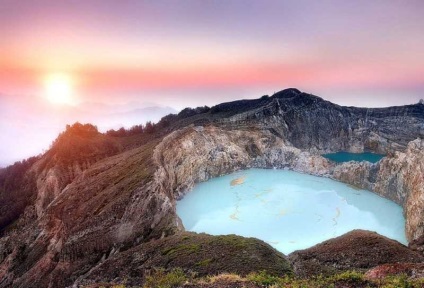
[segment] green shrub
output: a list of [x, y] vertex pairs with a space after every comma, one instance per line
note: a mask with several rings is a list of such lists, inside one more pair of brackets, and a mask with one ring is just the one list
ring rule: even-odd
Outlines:
[[213, 262], [213, 259], [209, 258], [207, 259], [205, 259], [196, 263], [197, 266], [204, 266], [202, 267], [206, 266], [211, 265], [209, 264]]
[[405, 275], [398, 275], [396, 276], [392, 276], [386, 277], [383, 281], [383, 283], [382, 288], [407, 288], [422, 287], [413, 285], [409, 280], [408, 282], [408, 277]]
[[248, 280], [256, 284], [267, 287], [272, 285], [277, 284], [280, 282], [281, 278], [267, 274], [265, 271], [260, 271], [259, 273], [255, 272], [251, 273], [247, 275], [247, 280]]
[[145, 283], [143, 287], [146, 288], [171, 288], [180, 286], [188, 280], [185, 274], [182, 269], [177, 268], [167, 273], [164, 269], [160, 269], [156, 271], [150, 276], [147, 277]]
[[355, 271], [348, 271], [337, 274], [329, 278], [331, 279], [328, 280], [336, 282], [339, 281], [346, 281], [351, 283], [360, 282], [364, 281], [364, 277], [363, 274]]

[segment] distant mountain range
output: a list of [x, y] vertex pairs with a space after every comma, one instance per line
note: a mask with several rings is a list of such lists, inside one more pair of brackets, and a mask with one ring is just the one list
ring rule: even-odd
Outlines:
[[2, 144], [0, 147], [0, 167], [12, 164], [14, 162], [40, 153], [44, 150], [48, 149], [51, 143], [67, 124], [71, 124], [76, 122], [87, 123], [92, 123], [98, 126], [99, 130], [104, 132], [110, 129], [118, 129], [121, 127], [129, 128], [134, 125], [144, 124], [148, 121], [157, 122], [164, 116], [173, 113], [177, 113], [176, 110], [170, 107], [162, 106], [152, 103], [141, 103], [135, 102], [119, 105], [111, 105], [107, 104], [90, 102], [82, 103], [77, 106], [53, 106], [33, 98], [16, 99], [11, 97], [4, 97], [0, 99], [0, 134], [8, 136], [2, 138]]
[[158, 122], [163, 116], [170, 114], [175, 114], [179, 112], [171, 107], [164, 106], [166, 107], [158, 106], [151, 106], [153, 107], [148, 107], [136, 109], [130, 111], [115, 113], [109, 115], [110, 119], [114, 120], [118, 123], [120, 119], [124, 119], [122, 127], [130, 127], [131, 125], [142, 124], [146, 123], [148, 121], [154, 122]]

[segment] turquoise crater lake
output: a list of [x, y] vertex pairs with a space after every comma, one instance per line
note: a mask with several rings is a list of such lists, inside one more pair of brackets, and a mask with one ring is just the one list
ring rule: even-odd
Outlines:
[[278, 250], [286, 254], [296, 250], [308, 248], [325, 240], [339, 236], [354, 229], [362, 229], [374, 231], [380, 234], [406, 244], [405, 231], [405, 220], [400, 206], [369, 191], [357, 189], [348, 185], [326, 178], [313, 176], [292, 171], [264, 169], [249, 169], [213, 179], [199, 184], [181, 200], [177, 202], [177, 213], [187, 231], [202, 232], [214, 235], [235, 234], [247, 237], [255, 237], [263, 240]]
[[367, 161], [373, 163], [375, 163], [382, 159], [385, 155], [367, 152], [361, 153], [339, 152], [335, 152], [337, 153], [332, 153], [321, 155], [324, 157], [332, 161], [339, 163], [352, 161], [356, 161], [360, 162], [363, 161]]

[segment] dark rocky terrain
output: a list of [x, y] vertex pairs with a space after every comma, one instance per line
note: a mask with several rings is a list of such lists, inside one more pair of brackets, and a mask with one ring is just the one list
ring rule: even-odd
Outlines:
[[[312, 174], [338, 179], [344, 182], [369, 189], [397, 202], [404, 207], [407, 223], [407, 235], [411, 249], [369, 232], [353, 233], [356, 245], [347, 246], [353, 234], [348, 234], [304, 251], [295, 252], [291, 257], [295, 273], [301, 276], [309, 276], [312, 265], [324, 273], [332, 273], [331, 264], [338, 270], [366, 269], [383, 264], [401, 262], [421, 262], [424, 230], [424, 104], [372, 109], [339, 106], [291, 88], [270, 96], [221, 104], [210, 108], [185, 109], [178, 115], [167, 115], [157, 124], [138, 131], [100, 134], [94, 126], [77, 124], [67, 127], [45, 154], [0, 170], [0, 287], [64, 287], [125, 276], [142, 281], [144, 275], [157, 266], [169, 269], [176, 266], [203, 274], [225, 272], [245, 274], [258, 268], [282, 275], [291, 269], [282, 255], [260, 241], [249, 239], [236, 241], [237, 258], [233, 259], [224, 238], [189, 234], [181, 236], [182, 227], [175, 211], [175, 201], [189, 191], [195, 183], [248, 167], [287, 168]], [[319, 156], [324, 152], [336, 152], [340, 150], [356, 152], [365, 151], [384, 153], [389, 155], [376, 164], [350, 162], [338, 165]], [[384, 255], [364, 264], [357, 255], [370, 255], [381, 249], [392, 256]], [[170, 259], [168, 253], [161, 253], [167, 247], [178, 251], [178, 259]], [[226, 266], [220, 260], [216, 253], [224, 253]], [[192, 267], [193, 262], [206, 264]], [[199, 241], [201, 250], [194, 249]], [[191, 246], [185, 246], [184, 241], [189, 241]], [[186, 251], [180, 247], [193, 248]]]
[[[256, 271], [265, 271], [273, 275], [288, 275], [292, 274], [291, 266], [286, 257], [264, 242], [254, 238], [246, 238], [234, 235], [214, 236], [184, 232], [158, 240], [138, 245], [118, 255], [109, 258], [93, 269], [86, 276], [90, 281], [82, 279], [76, 283], [88, 285], [93, 281], [97, 283], [102, 281], [111, 282], [119, 282], [119, 279], [132, 279], [127, 281], [127, 285], [136, 285], [143, 282], [146, 276], [151, 274], [155, 267], [160, 267], [168, 271], [177, 268], [181, 268], [185, 271], [191, 271], [198, 276], [217, 275], [223, 273], [233, 273], [243, 276]], [[121, 269], [116, 269], [117, 265]]]
[[376, 233], [362, 230], [354, 230], [343, 235], [326, 241], [308, 249], [293, 252], [289, 256], [292, 264], [297, 275], [305, 277], [313, 275], [330, 274], [349, 270], [364, 271], [382, 264], [403, 262], [406, 263], [424, 263], [424, 255], [416, 251], [411, 250], [395, 241], [387, 238]]

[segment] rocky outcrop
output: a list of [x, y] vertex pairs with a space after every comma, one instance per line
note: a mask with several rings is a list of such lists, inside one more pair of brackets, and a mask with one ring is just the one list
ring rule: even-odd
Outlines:
[[408, 241], [415, 241], [424, 235], [424, 139], [416, 139], [408, 144], [407, 149], [403, 152], [395, 152], [375, 164], [363, 162], [352, 162], [341, 164], [334, 168], [332, 175], [335, 179], [375, 192], [398, 203], [403, 206], [406, 220], [406, 230]]
[[297, 276], [305, 277], [313, 275], [328, 274], [332, 274], [343, 271], [352, 270], [356, 270], [365, 271], [371, 268], [382, 264], [403, 262], [414, 263], [422, 263], [424, 260], [424, 256], [393, 240], [387, 238], [376, 233], [362, 230], [355, 230], [338, 237], [324, 242], [308, 249], [292, 252], [289, 257]]
[[383, 279], [390, 276], [401, 275], [405, 275], [411, 278], [424, 278], [424, 263], [395, 263], [393, 264], [384, 264], [373, 268], [366, 272], [365, 277], [368, 279]]
[[192, 188], [195, 183], [202, 182], [214, 177], [227, 174], [239, 170], [251, 167], [262, 168], [276, 168], [280, 169], [289, 168], [296, 171], [321, 176], [328, 175], [331, 164], [327, 159], [296, 148], [288, 145], [283, 139], [274, 135], [268, 130], [255, 129], [245, 130], [228, 130], [213, 126], [188, 127], [174, 132], [168, 136], [155, 148], [154, 159], [158, 168], [155, 174], [155, 183], [159, 190], [174, 193], [176, 199], [180, 198]]
[[36, 183], [37, 190], [37, 194], [35, 202], [35, 209], [39, 218], [53, 200], [57, 198], [67, 185], [71, 183], [76, 177], [80, 175], [96, 161], [91, 161], [87, 160], [83, 163], [74, 163], [65, 168], [57, 165], [44, 170], [40, 162], [34, 165], [32, 172], [38, 175]]
[[420, 104], [385, 108], [367, 108], [343, 107], [309, 94], [303, 93], [296, 89], [286, 89], [268, 98], [249, 101], [240, 101], [222, 104], [212, 108], [211, 113], [218, 111], [222, 113], [231, 111], [235, 114], [226, 119], [221, 119], [219, 122], [233, 128], [243, 126], [250, 127], [254, 125], [270, 129], [288, 141], [294, 146], [303, 150], [322, 152], [345, 151], [355, 152], [370, 151], [385, 154], [391, 151], [399, 151], [404, 150], [409, 142], [419, 137], [424, 138], [424, 105]]

